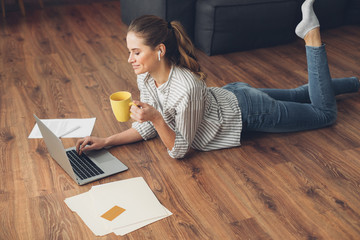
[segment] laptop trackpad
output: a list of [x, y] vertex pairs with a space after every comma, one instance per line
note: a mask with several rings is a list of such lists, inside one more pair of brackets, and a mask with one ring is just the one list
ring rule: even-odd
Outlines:
[[85, 154], [95, 162], [101, 164], [105, 164], [106, 162], [110, 162], [114, 160], [115, 157], [106, 150], [98, 150], [94, 151], [89, 151], [85, 153]]

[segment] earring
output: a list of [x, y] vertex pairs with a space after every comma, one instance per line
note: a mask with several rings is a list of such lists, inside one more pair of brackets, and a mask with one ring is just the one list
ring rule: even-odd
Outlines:
[[161, 58], [161, 50], [159, 50], [158, 53], [158, 59], [160, 62]]

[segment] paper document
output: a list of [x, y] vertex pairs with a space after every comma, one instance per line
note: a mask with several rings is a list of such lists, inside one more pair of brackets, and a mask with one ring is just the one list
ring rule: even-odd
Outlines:
[[[95, 235], [102, 236], [112, 232], [118, 235], [123, 235], [171, 215], [173, 214], [163, 206], [158, 200], [142, 177], [140, 177], [104, 184], [92, 187], [90, 191], [76, 196], [65, 199], [65, 202], [71, 210], [77, 213], [88, 227], [92, 230]], [[107, 218], [103, 216], [112, 216]]]
[[[83, 137], [90, 136], [94, 126], [96, 118], [85, 118], [83, 119], [44, 119], [42, 120], [44, 123], [56, 136], [64, 138], [79, 138]], [[28, 138], [42, 138], [42, 135], [36, 123]]]

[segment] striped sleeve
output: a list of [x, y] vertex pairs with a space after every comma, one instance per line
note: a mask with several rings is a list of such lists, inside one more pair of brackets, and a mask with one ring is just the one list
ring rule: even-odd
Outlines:
[[188, 152], [192, 142], [193, 142], [196, 132], [201, 123], [204, 109], [204, 102], [199, 99], [197, 99], [196, 92], [192, 92], [190, 96], [185, 99], [177, 109], [177, 113], [175, 119], [175, 124], [176, 126], [175, 131], [176, 135], [175, 144], [172, 150], [168, 150], [169, 155], [174, 158], [180, 158], [184, 157], [187, 152]]
[[[157, 133], [155, 128], [152, 123], [148, 121], [149, 122], [138, 123], [140, 122], [133, 122], [132, 124], [132, 128], [134, 128], [141, 136], [144, 140], [148, 140], [157, 136]], [[141, 102], [145, 102], [152, 105], [149, 93], [144, 86], [144, 82], [148, 75], [146, 74], [142, 74], [137, 76], [137, 80], [138, 88], [140, 92], [140, 100]]]

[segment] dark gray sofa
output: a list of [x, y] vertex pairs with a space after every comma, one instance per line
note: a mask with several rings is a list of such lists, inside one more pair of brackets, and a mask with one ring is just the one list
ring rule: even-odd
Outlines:
[[[294, 31], [296, 25], [301, 19], [301, 5], [304, 0], [180, 0], [120, 0], [121, 8], [121, 16], [124, 23], [128, 24], [136, 17], [146, 14], [151, 14], [159, 16], [169, 21], [173, 20], [177, 20], [181, 22], [194, 42], [196, 47], [200, 49], [209, 55], [221, 54], [252, 49], [272, 46], [287, 43], [293, 41], [296, 37]], [[360, 24], [360, 0], [316, 0], [314, 8], [320, 22], [322, 30], [330, 28], [338, 27], [345, 24]]]
[[195, 45], [209, 55], [252, 49], [262, 47], [266, 47], [289, 42], [294, 39], [293, 27], [297, 19], [298, 0], [199, 0], [197, 2], [195, 28]]
[[149, 14], [158, 16], [168, 21], [176, 20], [180, 21], [185, 28], [189, 36], [193, 39], [194, 31], [195, 14], [196, 4], [196, 0], [120, 0], [121, 8], [121, 16], [122, 20], [125, 24], [129, 25], [132, 20], [143, 15]]

